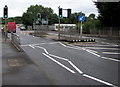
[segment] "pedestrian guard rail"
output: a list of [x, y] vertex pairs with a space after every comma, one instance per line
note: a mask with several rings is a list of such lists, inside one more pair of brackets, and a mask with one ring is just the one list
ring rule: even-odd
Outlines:
[[16, 33], [11, 33], [11, 40], [12, 42], [19, 51], [21, 51], [20, 44], [20, 39], [19, 35], [15, 34]]

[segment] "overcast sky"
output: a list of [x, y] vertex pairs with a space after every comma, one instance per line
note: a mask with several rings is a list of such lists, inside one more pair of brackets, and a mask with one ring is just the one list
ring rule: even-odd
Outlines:
[[81, 11], [87, 15], [90, 15], [88, 14], [93, 13], [98, 14], [97, 9], [93, 2], [91, 1], [93, 0], [1, 0], [0, 3], [1, 4], [0, 7], [0, 17], [4, 16], [3, 15], [3, 8], [6, 4], [8, 7], [9, 11], [8, 15], [9, 17], [22, 16], [23, 12], [26, 12], [27, 8], [31, 6], [29, 5], [37, 5], [35, 4], [41, 5], [45, 7], [50, 7], [54, 10], [55, 11], [53, 12], [58, 14], [58, 6], [60, 6], [62, 8], [66, 9], [70, 8], [72, 9], [72, 13], [77, 12], [81, 12]]

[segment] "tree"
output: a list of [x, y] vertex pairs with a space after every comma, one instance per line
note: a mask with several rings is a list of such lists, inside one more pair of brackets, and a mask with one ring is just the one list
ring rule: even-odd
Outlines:
[[115, 27], [120, 27], [120, 22], [118, 22], [120, 19], [120, 2], [95, 2], [96, 7], [98, 8], [99, 15], [98, 19], [99, 18], [102, 23], [103, 26], [105, 26], [112, 27], [110, 26]]
[[24, 25], [29, 26], [27, 25], [32, 25], [34, 20], [33, 19], [33, 15], [32, 17], [31, 13], [23, 13], [22, 20]]
[[41, 15], [41, 19], [39, 20], [44, 19], [49, 19], [49, 23], [50, 22], [49, 24], [53, 24], [56, 22], [57, 18], [57, 14], [53, 13], [53, 10], [52, 9], [47, 7], [43, 7], [42, 5], [31, 5], [27, 10], [27, 11], [23, 13], [22, 20], [23, 20], [23, 24], [27, 25], [31, 25], [36, 22], [37, 18], [37, 14], [40, 13]]

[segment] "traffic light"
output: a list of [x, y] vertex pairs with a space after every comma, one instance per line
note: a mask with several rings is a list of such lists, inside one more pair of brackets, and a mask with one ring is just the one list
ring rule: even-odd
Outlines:
[[71, 9], [67, 9], [67, 17], [70, 18], [71, 18]]
[[59, 8], [59, 17], [62, 17], [62, 8]]
[[39, 12], [37, 15], [37, 19], [40, 20], [41, 18], [41, 14]]
[[8, 9], [7, 5], [5, 5], [4, 10], [4, 18], [8, 18]]

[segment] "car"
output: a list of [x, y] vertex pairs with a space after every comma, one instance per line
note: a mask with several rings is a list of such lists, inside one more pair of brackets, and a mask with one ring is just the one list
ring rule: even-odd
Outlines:
[[26, 28], [24, 27], [20, 27], [20, 30], [26, 30]]

